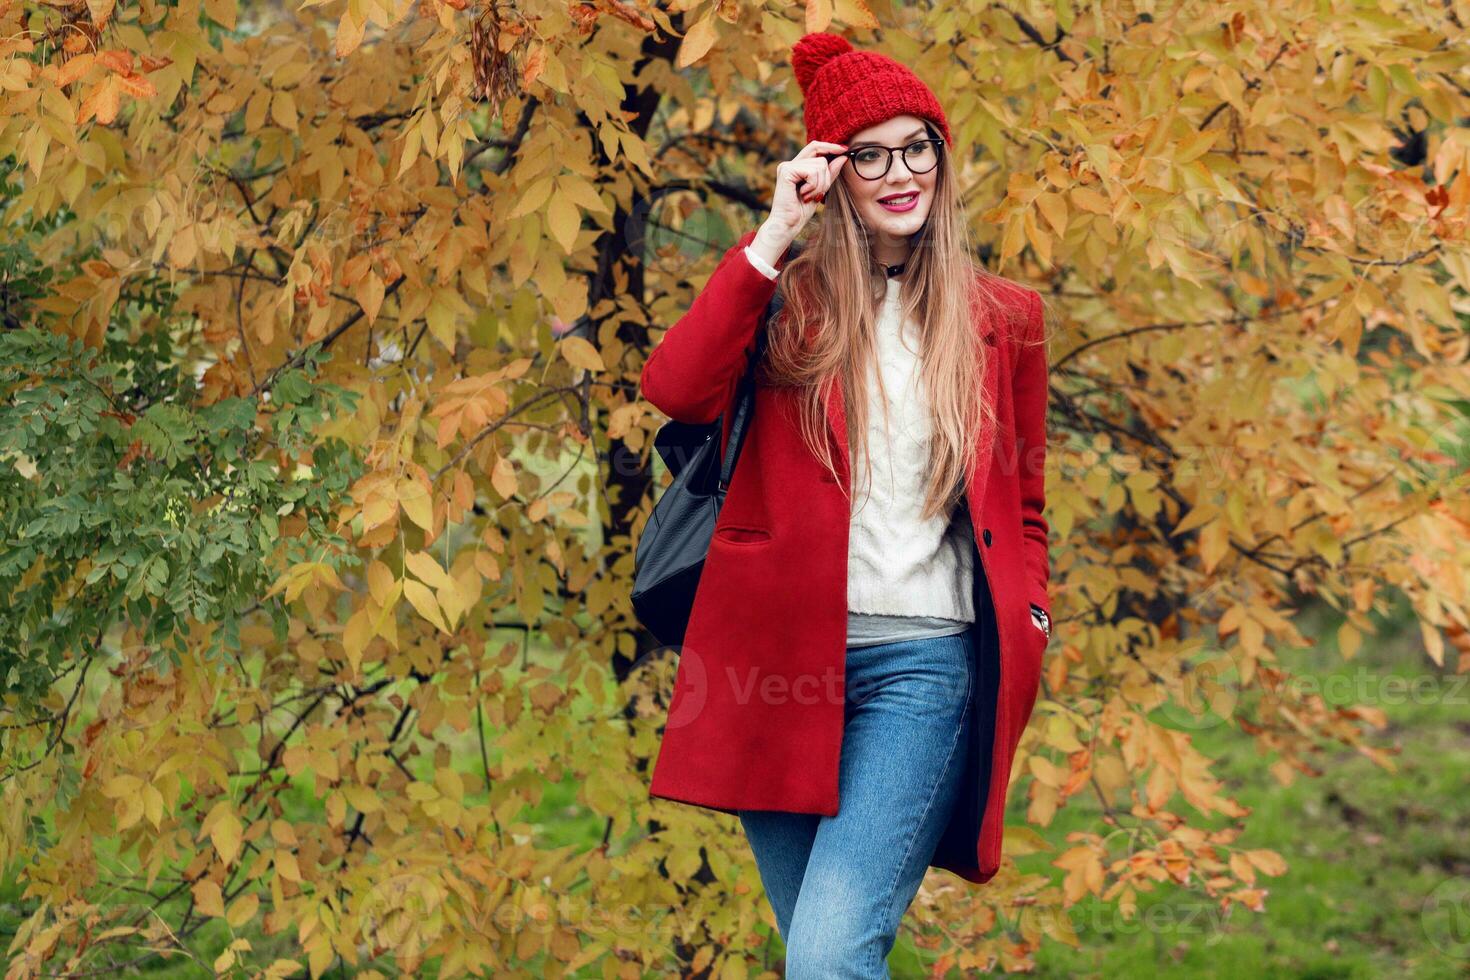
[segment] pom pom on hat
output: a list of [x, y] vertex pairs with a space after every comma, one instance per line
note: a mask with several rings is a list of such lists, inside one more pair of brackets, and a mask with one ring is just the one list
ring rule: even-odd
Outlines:
[[795, 76], [803, 93], [807, 91], [818, 70], [833, 58], [855, 50], [846, 38], [830, 33], [818, 32], [805, 34], [793, 46], [791, 60]]
[[905, 65], [877, 52], [854, 49], [846, 38], [829, 32], [814, 32], [801, 36], [793, 46], [791, 59], [794, 74], [803, 94], [807, 140], [844, 143], [856, 132], [899, 115], [911, 114], [934, 123], [947, 144], [953, 143], [947, 121], [934, 92]]

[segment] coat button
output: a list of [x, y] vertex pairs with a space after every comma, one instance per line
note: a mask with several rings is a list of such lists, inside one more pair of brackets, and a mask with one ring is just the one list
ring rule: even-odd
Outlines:
[[987, 547], [991, 545], [992, 538], [990, 530], [987, 528], [983, 530], [983, 539], [984, 543]]

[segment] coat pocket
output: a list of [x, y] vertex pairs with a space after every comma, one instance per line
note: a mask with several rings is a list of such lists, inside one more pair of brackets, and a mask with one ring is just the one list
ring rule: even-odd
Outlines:
[[736, 544], [743, 545], [768, 543], [771, 539], [771, 534], [767, 529], [751, 525], [731, 524], [717, 528], [714, 533], [715, 539], [728, 544]]

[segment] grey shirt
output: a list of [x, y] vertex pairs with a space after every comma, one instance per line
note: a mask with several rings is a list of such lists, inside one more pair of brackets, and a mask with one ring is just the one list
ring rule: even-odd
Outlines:
[[897, 642], [964, 632], [971, 626], [970, 622], [932, 616], [897, 616], [848, 612], [847, 646], [854, 647]]

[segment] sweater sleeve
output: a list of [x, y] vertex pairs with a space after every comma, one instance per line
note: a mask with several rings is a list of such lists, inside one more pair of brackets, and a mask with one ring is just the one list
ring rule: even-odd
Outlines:
[[1020, 493], [1026, 566], [1030, 583], [1030, 601], [1051, 615], [1050, 599], [1048, 594], [1050, 567], [1048, 522], [1044, 515], [1045, 497], [1046, 423], [1048, 400], [1048, 358], [1044, 343], [1040, 342], [1043, 332], [1041, 294], [1027, 289], [1027, 335], [1019, 346], [1012, 382], [1017, 440], [1017, 457], [1020, 462]]
[[747, 245], [743, 250], [744, 254], [751, 263], [768, 278], [775, 279], [779, 274], [779, 270], [772, 266], [762, 258]]
[[[764, 274], [741, 252], [755, 238], [756, 231], [748, 231], [727, 251], [685, 314], [668, 329], [643, 366], [639, 386], [643, 397], [671, 419], [688, 423], [708, 423], [718, 418], [728, 405], [746, 365], [747, 352], [754, 349], [755, 336], [763, 313], [778, 283]], [[784, 253], [776, 268], [784, 266]]]

